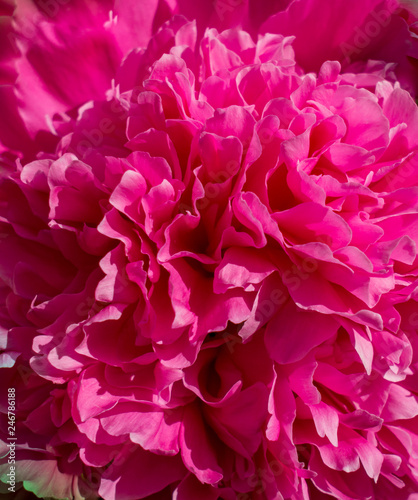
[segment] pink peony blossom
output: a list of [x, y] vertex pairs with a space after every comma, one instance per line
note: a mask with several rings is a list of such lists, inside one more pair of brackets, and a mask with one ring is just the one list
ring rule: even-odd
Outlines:
[[[317, 0], [274, 1], [261, 7], [253, 1], [83, 2], [18, 0], [16, 6], [0, 1], [0, 36], [12, 43], [0, 53], [2, 120], [0, 127], [0, 289], [1, 425], [0, 493], [8, 494], [8, 388], [16, 387], [16, 483], [21, 496], [26, 490], [41, 498], [126, 500], [265, 499], [414, 500], [418, 491], [418, 209], [418, 109], [414, 100], [416, 80], [416, 12], [389, 1], [333, 5]], [[364, 31], [371, 41], [364, 48], [355, 43], [357, 34]], [[374, 38], [368, 33], [373, 18], [380, 28]]]

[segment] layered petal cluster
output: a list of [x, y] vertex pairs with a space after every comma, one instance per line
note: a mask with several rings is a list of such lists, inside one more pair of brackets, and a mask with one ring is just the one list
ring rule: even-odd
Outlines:
[[[75, 2], [70, 6], [21, 0], [7, 29], [17, 37], [3, 91], [12, 95], [10, 126], [0, 130], [0, 301], [2, 492], [7, 493], [7, 387], [17, 388], [17, 483], [41, 498], [127, 500], [146, 499], [304, 500], [329, 497], [345, 500], [413, 499], [418, 489], [418, 109], [413, 97], [414, 13], [385, 2], [354, 2], [340, 31], [333, 28], [338, 11], [317, 0], [273, 2], [259, 12], [253, 2], [203, 3], [199, 8], [186, 2], [119, 2]], [[383, 19], [376, 40], [365, 50], [351, 39], [373, 19]], [[327, 37], [308, 40], [310, 30], [329, 25]], [[384, 40], [396, 32], [401, 45], [393, 53]], [[350, 43], [356, 57], [346, 61]], [[43, 5], [58, 7], [47, 15]], [[66, 72], [57, 71], [64, 57]], [[35, 91], [24, 82], [34, 81]], [[32, 41], [27, 30], [36, 30]]]
[[[244, 29], [256, 41], [259, 34], [273, 33], [296, 37], [293, 45], [297, 63], [306, 71], [318, 71], [325, 60], [339, 60], [343, 67], [359, 74], [368, 60], [380, 60], [393, 65], [397, 80], [413, 95], [418, 95], [417, 83], [418, 79], [418, 11], [415, 0], [358, 0], [348, 3], [343, 0], [335, 0], [332, 4], [323, 0], [202, 0], [198, 2], [190, 0], [34, 0], [0, 0], [0, 98], [3, 119], [0, 124], [0, 153], [24, 155], [26, 159], [34, 159], [39, 149], [51, 153], [55, 151], [56, 139], [51, 132], [51, 116], [76, 109], [90, 99], [104, 98], [123, 60], [135, 60], [135, 54], [143, 53], [149, 42], [164, 22], [179, 14], [196, 21], [198, 42], [207, 28], [215, 28], [220, 32], [231, 28]], [[138, 68], [133, 62], [124, 73], [132, 83]], [[160, 54], [154, 53], [142, 63], [150, 66]], [[165, 39], [159, 38], [163, 50]]]

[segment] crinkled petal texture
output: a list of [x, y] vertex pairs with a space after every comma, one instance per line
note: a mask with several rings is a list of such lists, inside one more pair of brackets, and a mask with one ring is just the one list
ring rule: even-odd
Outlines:
[[[380, 75], [393, 69], [386, 77], [398, 82], [413, 95], [417, 95], [418, 67], [418, 11], [414, 0], [374, 0], [330, 3], [323, 0], [270, 0], [261, 3], [255, 0], [140, 0], [3, 0], [0, 4], [0, 102], [4, 118], [0, 127], [0, 154], [7, 152], [27, 160], [34, 159], [39, 149], [52, 153], [57, 143], [58, 124], [65, 127], [66, 119], [62, 114], [72, 109], [75, 114], [78, 107], [90, 99], [104, 98], [117, 73], [121, 84], [131, 88], [142, 84], [144, 73], [167, 48], [170, 33], [158, 29], [175, 15], [184, 15], [197, 23], [197, 39], [201, 40], [206, 28], [216, 28], [219, 32], [233, 28], [244, 29], [249, 34], [240, 33], [241, 42], [250, 35], [256, 41], [259, 34], [277, 34], [296, 37], [294, 44], [296, 60], [305, 71], [317, 71], [325, 60], [339, 60], [347, 70], [356, 74], [363, 72], [368, 61], [380, 61]], [[174, 43], [182, 53], [195, 42], [183, 30]], [[265, 47], [264, 60], [279, 56]], [[144, 58], [144, 50], [148, 44], [154, 49]], [[189, 56], [188, 62], [193, 72], [198, 69]], [[242, 61], [247, 64], [252, 56], [247, 51]], [[227, 49], [237, 49], [240, 42], [233, 42]], [[55, 114], [59, 123], [50, 123]], [[126, 63], [118, 70], [121, 60]]]
[[[383, 47], [378, 60], [369, 60], [376, 47], [371, 44], [362, 63], [342, 70], [341, 45], [380, 8], [392, 8], [390, 24], [381, 24], [381, 41], [397, 28], [406, 41], [414, 28], [415, 14], [382, 2], [353, 3], [337, 34], [337, 7], [317, 1], [273, 2], [257, 11], [255, 3], [230, 1], [197, 5], [193, 2], [76, 2], [71, 6], [18, 0], [13, 22], [3, 26], [17, 36], [15, 52], [4, 65], [4, 93], [15, 97], [6, 108], [11, 123], [0, 130], [0, 279], [1, 491], [7, 493], [8, 388], [16, 388], [16, 488], [44, 498], [126, 500], [308, 499], [331, 498], [350, 500], [413, 499], [418, 488], [418, 107]], [[311, 37], [312, 26], [325, 31], [322, 39]], [[413, 73], [397, 59], [405, 77]], [[189, 8], [191, 20], [176, 14]], [[396, 57], [406, 55], [400, 44]]]

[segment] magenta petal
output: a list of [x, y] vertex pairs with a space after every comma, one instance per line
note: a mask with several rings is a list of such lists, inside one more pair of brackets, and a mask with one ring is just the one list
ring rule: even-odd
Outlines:
[[[238, 394], [225, 405], [215, 408], [208, 413], [208, 417], [213, 423], [214, 428], [218, 434], [231, 448], [244, 455], [251, 456], [258, 448], [261, 442], [261, 430], [267, 416], [266, 406], [267, 396], [267, 392], [263, 384], [256, 384]], [[254, 408], [252, 414], [242, 418], [244, 409], [250, 407]]]
[[215, 484], [222, 479], [222, 470], [218, 465], [215, 452], [210, 441], [202, 419], [194, 405], [190, 405], [185, 410], [182, 424], [180, 432], [180, 442], [182, 457], [185, 465], [202, 483]]
[[[50, 22], [44, 12], [25, 12], [24, 2], [19, 2], [18, 8], [15, 14], [17, 19], [17, 35], [23, 56], [18, 59], [17, 65], [20, 76], [18, 82], [18, 96], [21, 101], [21, 113], [29, 133], [33, 136], [40, 130], [47, 130], [46, 113], [50, 116], [58, 112], [62, 112], [97, 96], [103, 96], [108, 87], [120, 61], [120, 52], [111, 36], [106, 31], [103, 26], [108, 10], [96, 2], [90, 6], [77, 1], [74, 8], [68, 10], [69, 16], [58, 16], [54, 22]], [[55, 15], [60, 13], [59, 5], [53, 5], [52, 10]], [[75, 37], [72, 27], [75, 22], [79, 29]], [[36, 33], [27, 40], [26, 33]], [[36, 91], [37, 99], [30, 98]], [[39, 23], [34, 22], [39, 17]], [[91, 76], [85, 79], [87, 73]], [[93, 30], [90, 23], [94, 23]]]
[[275, 360], [280, 363], [292, 363], [300, 360], [312, 349], [335, 335], [339, 325], [331, 316], [321, 315], [315, 312], [307, 311], [302, 310], [290, 302], [271, 319], [266, 330], [266, 344]]
[[[341, 217], [330, 210], [316, 203], [307, 203], [273, 215], [274, 219], [278, 222], [280, 230], [287, 232], [294, 243], [302, 243], [307, 237], [309, 233], [309, 240], [324, 241], [330, 241], [330, 245], [333, 249], [337, 249], [347, 245], [350, 241], [352, 236], [351, 230], [345, 221]], [[305, 221], [305, 227], [301, 232], [301, 221], [302, 217]]]
[[173, 497], [177, 500], [194, 500], [197, 494], [201, 500], [217, 500], [218, 496], [217, 489], [213, 488], [198, 481], [193, 474], [189, 474], [179, 485], [176, 489]]
[[173, 413], [157, 411], [151, 407], [123, 404], [125, 405], [119, 405], [114, 409], [107, 412], [100, 419], [102, 426], [109, 434], [117, 436], [129, 434], [132, 442], [140, 444], [143, 449], [155, 452], [162, 452], [166, 454], [176, 454], [179, 450], [178, 439], [178, 435], [180, 427], [180, 422]]
[[418, 415], [418, 400], [417, 396], [400, 386], [395, 385], [391, 385], [389, 392], [388, 398], [382, 412], [382, 418], [389, 422], [401, 419], [409, 419]]
[[228, 288], [238, 287], [249, 288], [253, 285], [261, 282], [275, 270], [274, 266], [271, 262], [257, 258], [259, 253], [244, 249], [230, 249], [226, 253], [221, 265], [217, 268], [214, 289], [215, 293], [225, 292]]
[[120, 47], [125, 54], [131, 50], [138, 47], [146, 47], [152, 35], [154, 23], [162, 24], [162, 19], [156, 19], [159, 0], [147, 0], [140, 3], [127, 0], [129, 1], [117, 1], [115, 4], [115, 12], [114, 14], [118, 16], [114, 26], [112, 26], [112, 32], [114, 33]]
[[[110, 468], [104, 473], [100, 484], [99, 493], [105, 500], [132, 500], [145, 498], [164, 489], [168, 485], [173, 482], [180, 480], [183, 476], [185, 472], [184, 467], [178, 457], [166, 457], [152, 454], [141, 449], [140, 447], [133, 445], [131, 453], [127, 459]], [[142, 472], [138, 476], [138, 466]], [[163, 477], [160, 471], [164, 471]]]
[[329, 440], [333, 446], [338, 447], [338, 434], [339, 416], [337, 412], [331, 407], [322, 402], [318, 404], [310, 406], [315, 425], [318, 432], [319, 436], [323, 437], [326, 436]]

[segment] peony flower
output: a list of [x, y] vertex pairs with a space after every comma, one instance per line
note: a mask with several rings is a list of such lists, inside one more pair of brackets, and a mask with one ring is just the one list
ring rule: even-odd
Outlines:
[[[12, 18], [6, 16], [2, 31], [18, 51], [3, 56], [6, 125], [1, 126], [0, 218], [2, 457], [0, 464], [1, 492], [7, 493], [8, 454], [7, 388], [16, 387], [16, 482], [21, 495], [27, 490], [39, 497], [118, 500], [155, 499], [308, 499], [331, 497], [344, 500], [413, 498], [418, 489], [417, 288], [418, 110], [414, 98], [414, 13], [385, 2], [352, 5], [342, 26], [336, 26], [337, 9], [318, 1], [274, 2], [256, 12], [253, 2], [182, 3], [76, 2], [70, 6], [62, 2], [18, 2]], [[357, 34], [388, 11], [390, 18], [379, 24], [381, 31], [366, 48], [352, 45]], [[394, 52], [385, 41], [395, 33], [400, 44]], [[324, 38], [311, 39], [313, 27], [324, 26]], [[356, 49], [346, 60], [349, 44]]]

